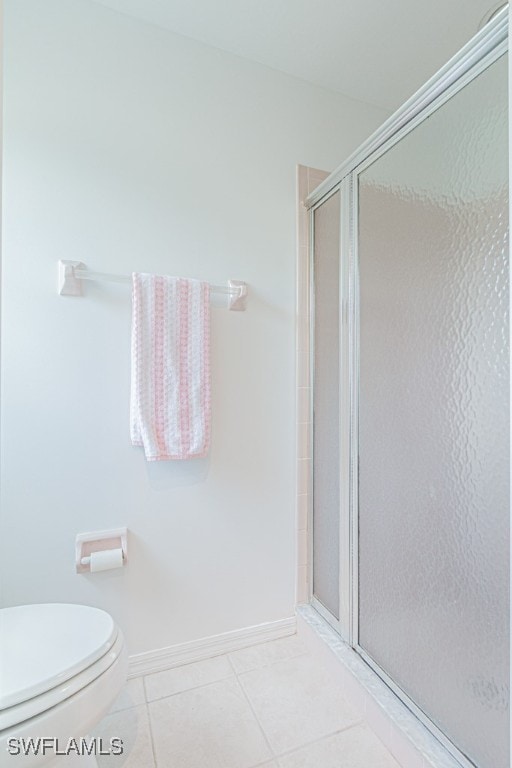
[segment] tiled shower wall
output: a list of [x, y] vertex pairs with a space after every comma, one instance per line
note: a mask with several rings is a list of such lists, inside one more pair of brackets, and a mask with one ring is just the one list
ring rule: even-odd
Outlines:
[[296, 394], [297, 444], [297, 575], [296, 598], [297, 603], [304, 603], [309, 601], [308, 534], [308, 512], [312, 500], [311, 477], [312, 459], [311, 420], [310, 339], [309, 328], [310, 298], [309, 218], [304, 202], [307, 197], [330, 173], [298, 164], [297, 169], [297, 311], [296, 334], [296, 374], [297, 390]]

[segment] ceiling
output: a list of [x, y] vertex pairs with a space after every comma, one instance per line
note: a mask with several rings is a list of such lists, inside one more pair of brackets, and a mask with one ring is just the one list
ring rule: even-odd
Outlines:
[[391, 111], [397, 108], [411, 95], [475, 34], [482, 19], [488, 11], [501, 5], [495, 0], [335, 0], [95, 0], [103, 5], [175, 32], [260, 63], [318, 85]]

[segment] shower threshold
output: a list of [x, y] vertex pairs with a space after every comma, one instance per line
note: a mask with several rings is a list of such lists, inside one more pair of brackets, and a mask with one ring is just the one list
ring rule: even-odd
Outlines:
[[340, 637], [324, 618], [311, 605], [298, 605], [297, 610], [297, 632], [305, 643], [320, 656], [329, 667], [333, 676], [342, 686], [353, 706], [366, 720], [371, 728], [401, 765], [411, 768], [462, 768], [462, 765], [410, 710], [363, 659], [349, 646]]

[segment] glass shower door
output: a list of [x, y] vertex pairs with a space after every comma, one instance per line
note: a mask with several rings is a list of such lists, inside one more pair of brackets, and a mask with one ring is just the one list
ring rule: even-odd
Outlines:
[[506, 56], [502, 56], [358, 174], [359, 361], [358, 460], [358, 577], [357, 646], [364, 657], [454, 744], [470, 763], [482, 768], [509, 768], [509, 409], [507, 77]]

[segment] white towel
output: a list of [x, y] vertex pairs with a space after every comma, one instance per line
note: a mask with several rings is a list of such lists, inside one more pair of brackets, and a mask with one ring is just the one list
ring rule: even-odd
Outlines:
[[209, 355], [210, 333], [209, 284], [197, 280], [158, 276], [144, 273], [133, 273], [132, 280], [131, 440], [133, 444], [143, 446], [147, 461], [182, 459], [206, 456], [209, 447], [211, 420], [210, 365]]

